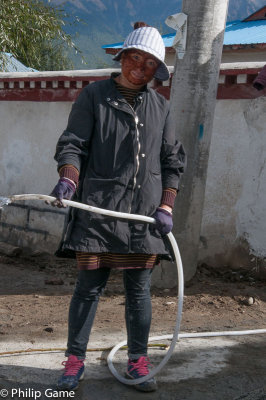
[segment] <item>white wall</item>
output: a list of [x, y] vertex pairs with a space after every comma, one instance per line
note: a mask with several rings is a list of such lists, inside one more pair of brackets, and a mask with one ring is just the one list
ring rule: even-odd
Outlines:
[[[265, 50], [237, 50], [233, 51], [223, 51], [222, 56], [221, 63], [235, 63], [240, 62], [244, 63], [249, 62], [262, 62], [266, 63], [266, 54]], [[166, 59], [165, 57], [166, 64], [171, 66], [175, 65], [175, 54], [174, 52], [172, 53], [166, 53]]]
[[266, 54], [265, 50], [256, 50], [258, 51], [252, 50], [253, 51], [245, 50], [237, 50], [239, 51], [234, 51], [230, 52], [230, 51], [223, 52], [221, 62], [223, 63], [244, 62], [262, 62], [266, 63]]
[[0, 162], [1, 170], [0, 179], [1, 195], [28, 192], [47, 193], [51, 188], [51, 183], [57, 179], [56, 164], [53, 159], [56, 142], [66, 125], [69, 112], [72, 104], [68, 102], [46, 102], [2, 101], [0, 104], [0, 135], [1, 139], [0, 156]]
[[[53, 102], [1, 101], [0, 106], [0, 136], [1, 140], [0, 153], [0, 196], [7, 196], [12, 194], [33, 193], [49, 194], [59, 178], [56, 169], [56, 163], [53, 158], [57, 140], [66, 125], [71, 103], [67, 102]], [[59, 241], [66, 212], [48, 206], [41, 202], [20, 202], [17, 207], [13, 205], [4, 208], [1, 213], [0, 239], [25, 247], [54, 252]]]
[[266, 178], [266, 97], [261, 97], [251, 100], [217, 100], [208, 171], [206, 193], [201, 234], [200, 260], [217, 265], [230, 264], [236, 266], [248, 262], [253, 256], [260, 257], [266, 257]]
[[[227, 264], [236, 266], [249, 261], [252, 256], [266, 258], [266, 178], [266, 97], [250, 100], [218, 100], [215, 113], [214, 128], [210, 154], [205, 202], [201, 236], [200, 261], [209, 262], [217, 266]], [[66, 125], [71, 106], [70, 102], [52, 102], [1, 101], [0, 106], [0, 135], [1, 139], [0, 154], [0, 196], [23, 193], [40, 193], [49, 194], [58, 179], [55, 162], [53, 157], [57, 140]], [[19, 245], [52, 252], [57, 248], [65, 218], [65, 211], [52, 208], [42, 203], [28, 203], [5, 207], [0, 216], [0, 239]]]

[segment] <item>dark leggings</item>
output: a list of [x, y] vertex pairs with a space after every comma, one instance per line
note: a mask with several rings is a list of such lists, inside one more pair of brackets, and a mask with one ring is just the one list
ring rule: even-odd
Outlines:
[[[69, 314], [69, 321], [68, 340], [66, 356], [71, 354], [75, 355], [79, 358], [85, 358], [86, 350], [100, 295], [102, 294], [107, 282], [110, 272], [110, 268], [101, 268], [96, 270], [82, 271], [79, 272], [77, 283], [70, 305]], [[126, 299], [125, 310], [125, 315], [127, 331], [128, 351], [129, 358], [134, 359], [147, 355], [147, 346], [152, 314], [151, 306], [150, 291], [151, 275], [152, 269], [128, 269], [123, 271], [123, 276]]]

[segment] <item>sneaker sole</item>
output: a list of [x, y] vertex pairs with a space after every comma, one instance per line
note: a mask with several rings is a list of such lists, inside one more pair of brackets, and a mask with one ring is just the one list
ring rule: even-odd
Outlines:
[[83, 371], [82, 375], [80, 377], [77, 385], [73, 388], [64, 387], [62, 384], [60, 387], [57, 385], [57, 389], [60, 390], [70, 391], [74, 391], [78, 389], [79, 385], [79, 382], [83, 380], [84, 376], [84, 372], [86, 371]]
[[[140, 384], [133, 385], [136, 390], [144, 392], [152, 392], [157, 390], [157, 384], [155, 380], [153, 381], [155, 382], [144, 382]], [[131, 376], [131, 375], [126, 372], [125, 375], [125, 377], [131, 379], [136, 379]]]

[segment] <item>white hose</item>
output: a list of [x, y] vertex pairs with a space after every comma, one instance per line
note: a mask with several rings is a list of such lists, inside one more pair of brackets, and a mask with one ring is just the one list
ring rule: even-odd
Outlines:
[[[176, 323], [173, 335], [167, 335], [151, 337], [150, 336], [149, 341], [172, 340], [171, 344], [166, 354], [158, 366], [152, 369], [150, 373], [143, 378], [135, 379], [127, 379], [120, 375], [115, 368], [112, 361], [115, 354], [119, 349], [127, 344], [127, 341], [123, 341], [114, 346], [107, 358], [108, 366], [112, 374], [122, 383], [129, 385], [134, 385], [142, 383], [152, 378], [160, 371], [170, 358], [174, 350], [176, 343], [179, 338], [195, 338], [204, 337], [227, 336], [233, 336], [257, 334], [266, 333], [266, 329], [239, 331], [209, 332], [179, 334], [179, 332], [182, 316], [184, 290], [183, 269], [179, 250], [175, 239], [171, 231], [167, 236], [167, 237], [172, 247], [175, 257], [178, 275], [178, 305]], [[65, 199], [62, 201], [64, 205], [104, 215], [130, 220], [132, 220], [154, 224], [155, 220], [150, 217], [134, 214], [123, 213], [99, 208]], [[28, 200], [37, 200], [52, 201], [56, 200], [54, 197], [40, 194], [23, 194], [21, 195], [15, 195], [4, 198], [0, 198], [0, 206], [11, 203], [15, 201]]]

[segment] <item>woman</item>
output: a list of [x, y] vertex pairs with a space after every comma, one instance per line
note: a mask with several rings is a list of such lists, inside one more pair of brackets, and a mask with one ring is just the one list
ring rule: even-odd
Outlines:
[[[165, 98], [146, 86], [154, 78], [165, 80], [169, 79], [169, 73], [164, 61], [165, 50], [162, 38], [157, 30], [142, 23], [136, 23], [133, 31], [126, 39], [122, 49], [114, 58], [121, 61], [121, 74], [114, 75], [109, 79], [93, 83], [84, 88], [73, 106], [66, 129], [58, 141], [55, 158], [58, 163], [59, 181], [51, 194], [57, 198], [53, 205], [63, 206], [62, 199], [70, 199], [73, 195], [80, 202], [103, 208], [122, 212], [153, 216], [156, 221], [155, 230], [144, 223], [135, 223], [99, 215], [76, 209], [72, 210], [58, 254], [67, 253], [76, 255], [79, 272], [76, 288], [70, 305], [68, 342], [66, 354], [68, 360], [64, 362], [65, 370], [58, 382], [58, 389], [74, 390], [83, 376], [85, 354], [99, 298], [106, 284], [111, 268], [123, 269], [126, 298], [125, 314], [128, 340], [128, 359], [127, 376], [134, 379], [148, 374], [150, 364], [147, 355], [147, 345], [151, 320], [150, 284], [152, 270], [158, 259], [169, 256], [162, 236], [172, 229], [172, 210], [180, 176], [183, 172], [185, 164], [185, 154], [182, 145], [176, 140], [174, 127], [169, 116], [169, 104]], [[135, 386], [140, 391], [152, 391], [156, 389], [156, 382], [154, 378]]]

